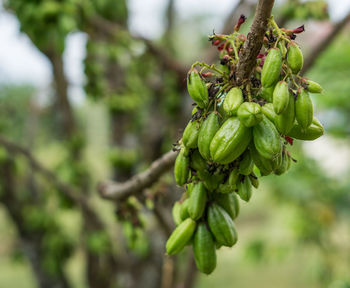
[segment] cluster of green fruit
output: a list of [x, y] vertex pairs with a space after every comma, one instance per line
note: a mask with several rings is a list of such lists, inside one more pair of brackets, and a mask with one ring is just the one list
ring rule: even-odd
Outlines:
[[[167, 254], [172, 255], [179, 252], [187, 245], [192, 245], [197, 266], [200, 271], [207, 274], [211, 273], [216, 267], [216, 250], [222, 246], [232, 247], [237, 241], [237, 234], [233, 220], [239, 215], [239, 197], [244, 201], [249, 201], [252, 195], [252, 187], [258, 188], [259, 184], [258, 177], [272, 174], [281, 175], [289, 169], [292, 159], [286, 145], [294, 143], [292, 139], [313, 140], [323, 135], [323, 127], [313, 115], [313, 105], [308, 92], [319, 93], [323, 90], [317, 83], [301, 77], [299, 73], [303, 65], [303, 56], [299, 47], [293, 40], [301, 28], [293, 30], [280, 29], [271, 17], [264, 44], [264, 51], [257, 56], [256, 66], [249, 80], [239, 87], [236, 83], [235, 74], [240, 50], [246, 38], [238, 32], [237, 25], [233, 35], [214, 35], [209, 38], [221, 53], [220, 58], [220, 65], [208, 65], [204, 63], [195, 63], [189, 72], [187, 80], [188, 92], [196, 104], [189, 122], [178, 144], [179, 153], [175, 163], [174, 173], [177, 184], [186, 188], [180, 201], [176, 202], [173, 208], [173, 217], [177, 227], [168, 240], [166, 246]], [[197, 65], [204, 67], [199, 73], [195, 68]]]

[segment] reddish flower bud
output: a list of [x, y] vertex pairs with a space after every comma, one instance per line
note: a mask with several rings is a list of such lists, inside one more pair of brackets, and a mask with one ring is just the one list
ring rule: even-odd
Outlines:
[[285, 136], [286, 141], [291, 145], [293, 145], [293, 143], [294, 139], [288, 136]]
[[220, 51], [222, 51], [224, 48], [225, 44], [224, 43], [220, 45], [217, 49]]
[[304, 25], [301, 26], [297, 28], [292, 30], [292, 31], [294, 34], [298, 34], [304, 32], [305, 30]]
[[220, 44], [221, 41], [218, 39], [214, 41], [213, 40], [212, 45], [217, 46], [219, 44]]
[[213, 75], [213, 73], [211, 72], [204, 72], [200, 74], [204, 77], [212, 77]]
[[235, 31], [238, 31], [239, 30], [241, 25], [246, 21], [246, 17], [242, 14], [239, 19], [237, 23], [234, 28]]

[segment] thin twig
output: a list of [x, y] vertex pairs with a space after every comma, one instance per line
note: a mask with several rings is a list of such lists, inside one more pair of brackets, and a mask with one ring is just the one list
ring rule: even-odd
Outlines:
[[136, 175], [126, 182], [120, 183], [112, 181], [107, 181], [103, 182], [98, 185], [98, 190], [100, 194], [103, 198], [111, 200], [118, 201], [124, 200], [130, 196], [137, 194], [143, 191], [143, 189], [147, 188], [151, 186], [165, 173], [171, 168], [175, 161], [177, 153], [173, 151], [169, 151], [160, 158], [154, 161], [151, 165], [147, 170]]

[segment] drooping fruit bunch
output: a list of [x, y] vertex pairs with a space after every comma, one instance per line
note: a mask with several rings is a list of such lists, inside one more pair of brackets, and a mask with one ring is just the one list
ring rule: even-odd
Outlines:
[[[246, 40], [245, 35], [239, 33], [239, 27], [245, 21], [242, 15], [232, 35], [212, 35], [209, 39], [220, 52], [220, 65], [209, 65], [205, 63], [194, 63], [188, 74], [187, 83], [188, 92], [195, 102], [192, 117], [176, 147], [179, 151], [175, 164], [174, 173], [177, 184], [186, 188], [180, 201], [176, 202], [173, 208], [173, 217], [177, 227], [168, 239], [166, 246], [167, 254], [172, 255], [178, 253], [187, 245], [192, 245], [197, 267], [203, 273], [209, 274], [216, 268], [216, 250], [223, 246], [231, 247], [238, 241], [234, 221], [239, 213], [239, 198], [248, 202], [252, 195], [252, 187], [257, 189], [259, 185], [258, 176], [265, 176], [271, 174], [281, 175], [289, 169], [292, 159], [286, 147], [293, 144], [293, 139], [313, 140], [323, 135], [323, 127], [313, 115], [313, 105], [308, 92], [319, 93], [323, 90], [320, 85], [299, 75], [303, 62], [303, 55], [297, 43], [293, 41], [298, 33], [304, 31], [303, 26], [293, 30], [280, 29], [271, 17], [261, 53], [257, 56], [256, 65], [249, 80], [238, 86], [236, 82], [236, 71], [240, 50]], [[197, 65], [201, 67], [200, 71], [196, 70]]]

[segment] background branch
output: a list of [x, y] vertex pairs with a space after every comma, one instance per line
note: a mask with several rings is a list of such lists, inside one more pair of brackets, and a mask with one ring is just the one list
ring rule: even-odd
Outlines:
[[304, 63], [301, 73], [302, 75], [306, 73], [314, 64], [315, 62], [319, 57], [328, 47], [342, 30], [349, 21], [350, 23], [350, 13], [348, 13], [343, 19], [336, 24], [335, 25], [331, 32], [322, 40], [320, 44], [315, 47], [309, 55]]

